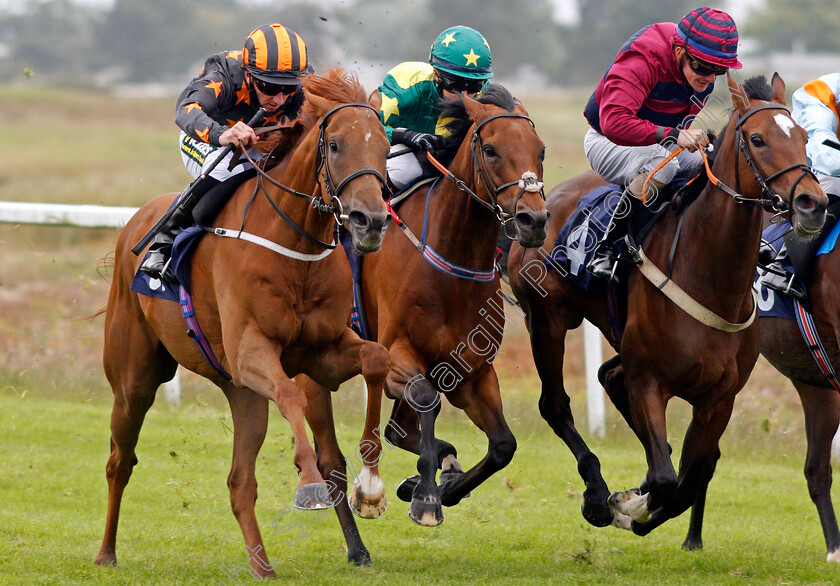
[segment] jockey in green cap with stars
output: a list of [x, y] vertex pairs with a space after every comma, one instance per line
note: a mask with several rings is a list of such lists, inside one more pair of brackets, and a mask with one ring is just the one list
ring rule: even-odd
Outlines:
[[431, 47], [428, 62], [403, 62], [388, 72], [378, 90], [381, 101], [380, 115], [392, 147], [392, 153], [402, 152], [406, 154], [388, 159], [388, 177], [395, 188], [401, 189], [424, 173], [427, 163], [425, 152], [439, 150], [444, 144], [444, 137], [448, 134], [440, 123], [441, 98], [452, 99], [463, 93], [473, 98], [480, 93], [488, 79], [492, 78], [490, 46], [480, 32], [463, 25], [448, 28], [438, 35]]

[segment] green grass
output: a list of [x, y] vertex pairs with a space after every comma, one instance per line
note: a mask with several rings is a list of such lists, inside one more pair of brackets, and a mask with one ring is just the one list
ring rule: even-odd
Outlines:
[[[382, 465], [390, 506], [382, 519], [357, 523], [375, 562], [369, 569], [347, 565], [343, 540], [332, 512], [323, 518], [289, 509], [297, 479], [291, 460], [291, 435], [284, 419], [272, 412], [269, 435], [258, 462], [260, 493], [258, 512], [268, 553], [283, 583], [397, 583], [716, 584], [833, 583], [839, 569], [826, 563], [822, 535], [801, 474], [802, 445], [768, 431], [758, 450], [743, 451], [736, 442], [724, 441], [724, 454], [710, 488], [703, 552], [686, 552], [679, 549], [689, 520], [687, 513], [643, 539], [611, 527], [596, 529], [585, 523], [579, 513], [582, 485], [568, 451], [536, 416], [534, 391], [507, 382], [521, 398], [509, 416], [520, 447], [513, 462], [455, 508], [445, 509], [445, 523], [434, 529], [417, 527], [407, 519], [407, 505], [394, 497], [396, 483], [414, 471], [414, 456], [392, 448], [383, 452]], [[106, 570], [93, 566], [104, 526], [109, 407], [106, 401], [47, 397], [40, 393], [0, 392], [0, 457], [5, 471], [0, 480], [0, 570], [4, 583], [218, 584], [226, 581], [222, 566], [233, 568], [247, 560], [241, 534], [229, 507], [225, 482], [231, 449], [230, 418], [213, 390], [203, 389], [212, 402], [193, 401], [177, 410], [159, 404], [149, 412], [138, 449], [139, 462], [124, 499], [117, 547], [119, 568]], [[603, 441], [591, 440], [613, 490], [632, 487], [645, 469], [641, 447], [620, 424]], [[440, 435], [455, 442], [465, 465], [477, 461], [486, 449], [484, 438], [461, 414], [445, 408], [439, 428]], [[339, 432], [344, 451], [350, 453], [361, 424], [360, 390], [352, 386], [339, 397]], [[280, 513], [276, 527], [289, 529], [284, 534], [272, 529], [272, 518]], [[672, 430], [679, 430], [684, 418], [678, 414]], [[682, 432], [673, 431], [676, 450]]]
[[[513, 321], [498, 361], [506, 414], [520, 446], [513, 462], [447, 515], [443, 526], [432, 530], [413, 525], [393, 493], [398, 482], [415, 471], [415, 457], [396, 450], [387, 450], [381, 463], [391, 505], [383, 519], [358, 523], [375, 563], [372, 568], [349, 567], [335, 516], [318, 521], [298, 511], [283, 518], [307, 524], [306, 538], [294, 546], [287, 543], [294, 535], [273, 531], [271, 519], [290, 505], [297, 479], [291, 460], [291, 439], [287, 423], [273, 410], [268, 439], [260, 457], [258, 514], [269, 555], [284, 583], [343, 583], [767, 584], [838, 582], [838, 567], [826, 564], [822, 534], [802, 473], [806, 446], [801, 410], [791, 386], [762, 360], [739, 398], [722, 446], [723, 454], [709, 492], [704, 551], [691, 553], [680, 550], [689, 515], [671, 521], [644, 539], [612, 528], [594, 529], [579, 514], [582, 484], [566, 447], [552, 435], [537, 413], [537, 384], [523, 323]], [[0, 225], [0, 453], [0, 583], [216, 584], [225, 582], [222, 565], [231, 568], [247, 560], [241, 534], [230, 510], [225, 482], [230, 460], [230, 419], [220, 392], [192, 374], [183, 375], [184, 405], [178, 410], [159, 404], [150, 411], [138, 448], [140, 463], [125, 496], [118, 540], [119, 569], [98, 569], [93, 564], [104, 529], [110, 400], [101, 365], [103, 318], [79, 320], [104, 306], [109, 285], [96, 274], [97, 262], [115, 247], [116, 231]], [[0, 142], [0, 200], [139, 206], [159, 193], [180, 190], [188, 181], [176, 147], [177, 130], [172, 120], [174, 99], [130, 99], [93, 92], [65, 92], [23, 84], [0, 88], [4, 140]], [[545, 164], [546, 188], [588, 168], [582, 151], [584, 91], [521, 96], [548, 148]], [[613, 410], [607, 407], [607, 440], [588, 440], [602, 460], [604, 474], [614, 491], [635, 486], [646, 470], [642, 448]], [[439, 435], [454, 442], [465, 465], [482, 458], [487, 441], [460, 412], [444, 408]], [[580, 428], [586, 425], [582, 340], [578, 330], [567, 339], [566, 382]], [[361, 432], [362, 397], [351, 382], [336, 397], [341, 444], [348, 453]], [[687, 416], [686, 405], [675, 400], [669, 410], [669, 440], [678, 452]]]

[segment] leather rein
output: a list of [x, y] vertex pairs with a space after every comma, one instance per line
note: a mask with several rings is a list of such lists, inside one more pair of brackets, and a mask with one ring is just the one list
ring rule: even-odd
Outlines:
[[[323, 178], [323, 183], [328, 197], [326, 201], [322, 195], [316, 197], [295, 190], [281, 183], [267, 174], [265, 170], [254, 161], [247, 152], [243, 151], [244, 155], [258, 173], [258, 183], [245, 209], [245, 215], [260, 189], [276, 213], [300, 235], [329, 250], [336, 248], [338, 241], [338, 226], [349, 217], [345, 213], [339, 197], [342, 191], [352, 180], [364, 175], [374, 175], [383, 186], [383, 190], [387, 189], [387, 182], [379, 171], [370, 167], [361, 168], [349, 174], [336, 184], [329, 166], [327, 154], [326, 127], [331, 115], [346, 107], [361, 107], [370, 109], [379, 116], [378, 110], [366, 103], [344, 103], [333, 108], [321, 117], [314, 170], [316, 178]], [[323, 241], [308, 232], [288, 217], [267, 192], [265, 181], [292, 195], [307, 200], [311, 207], [318, 210], [320, 215], [334, 214], [336, 220], [334, 240], [332, 244]]]

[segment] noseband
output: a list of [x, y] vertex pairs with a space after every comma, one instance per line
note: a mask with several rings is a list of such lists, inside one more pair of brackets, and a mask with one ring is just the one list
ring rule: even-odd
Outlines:
[[[804, 163], [795, 164], [787, 167], [767, 177], [762, 176], [755, 163], [743, 134], [743, 125], [749, 117], [760, 111], [772, 109], [779, 109], [789, 113], [788, 108], [780, 104], [770, 103], [765, 103], [752, 108], [736, 119], [735, 128], [735, 139], [738, 146], [736, 153], [736, 182], [734, 191], [721, 183], [717, 185], [732, 196], [736, 202], [757, 205], [762, 204], [767, 211], [786, 212], [789, 208], [789, 204], [769, 186], [771, 182], [790, 171], [800, 169], [801, 173], [790, 188], [788, 200], [792, 202], [795, 190], [800, 181], [809, 175], [816, 180], [816, 176], [808, 165]], [[739, 167], [739, 157], [742, 152], [746, 162], [753, 172], [756, 182], [762, 190], [761, 198], [750, 198], [741, 194], [739, 175], [737, 171]]]
[[[515, 215], [517, 206], [522, 196], [527, 192], [538, 192], [544, 201], [543, 183], [535, 172], [529, 171], [524, 172], [521, 178], [496, 186], [489, 174], [481, 143], [480, 132], [481, 128], [492, 120], [500, 118], [520, 118], [526, 120], [535, 128], [533, 121], [527, 116], [516, 113], [501, 113], [489, 117], [475, 125], [471, 142], [471, 165], [478, 170], [478, 178], [488, 194], [490, 201], [483, 200], [476, 192], [469, 188], [463, 180], [459, 179], [429, 153], [428, 157], [432, 164], [456, 185], [461, 190], [465, 192], [474, 200], [486, 209], [495, 214], [503, 225], [511, 221]], [[501, 190], [517, 185], [521, 188], [514, 201], [513, 214], [506, 214], [498, 203], [498, 196]], [[542, 164], [539, 175], [542, 176]]]

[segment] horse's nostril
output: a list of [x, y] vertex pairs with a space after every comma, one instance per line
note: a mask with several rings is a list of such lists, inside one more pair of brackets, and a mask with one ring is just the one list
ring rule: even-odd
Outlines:
[[515, 219], [516, 223], [520, 226], [524, 228], [530, 228], [534, 223], [534, 219], [533, 214], [529, 213], [521, 212], [516, 214]]
[[807, 193], [803, 193], [795, 196], [794, 204], [796, 211], [803, 213], [810, 213], [816, 210], [819, 205], [819, 201], [813, 194]]
[[359, 228], [366, 228], [369, 223], [369, 219], [366, 214], [358, 211], [352, 211], [349, 215], [349, 221], [354, 225]]

